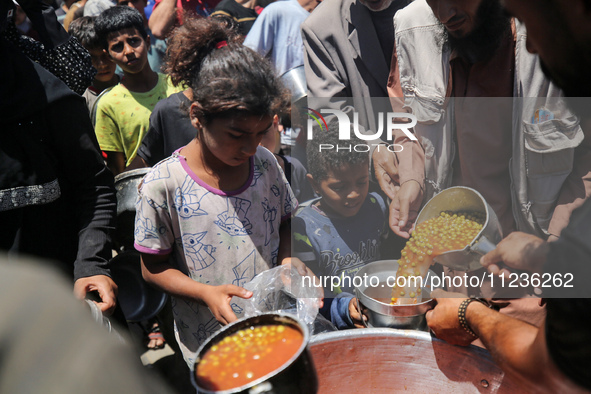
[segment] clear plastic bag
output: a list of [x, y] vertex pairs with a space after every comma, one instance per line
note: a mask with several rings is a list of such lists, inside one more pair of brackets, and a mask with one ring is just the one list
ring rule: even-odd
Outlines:
[[248, 299], [233, 297], [231, 304], [233, 310], [238, 318], [249, 317], [266, 312], [279, 312], [293, 314], [308, 326], [311, 336], [323, 332], [336, 331], [336, 327], [329, 321], [319, 314], [319, 303], [323, 296], [322, 288], [313, 286], [312, 281], [309, 277], [302, 277], [294, 267], [287, 265], [275, 267], [259, 274], [242, 287], [253, 292], [253, 296]]

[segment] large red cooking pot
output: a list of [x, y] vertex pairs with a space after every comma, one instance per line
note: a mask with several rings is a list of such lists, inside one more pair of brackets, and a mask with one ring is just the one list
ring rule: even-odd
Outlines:
[[310, 340], [309, 347], [317, 373], [319, 384], [318, 393], [394, 393], [398, 392], [417, 393], [526, 393], [533, 392], [531, 387], [516, 377], [504, 373], [494, 362], [486, 350], [473, 346], [466, 347], [454, 346], [435, 338], [428, 333], [419, 331], [382, 328], [369, 328], [334, 332], [316, 335]]

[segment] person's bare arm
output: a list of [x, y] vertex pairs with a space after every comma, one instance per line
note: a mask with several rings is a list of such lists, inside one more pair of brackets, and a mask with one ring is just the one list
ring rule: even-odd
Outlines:
[[105, 151], [106, 156], [106, 164], [109, 169], [113, 174], [115, 176], [119, 174], [124, 171], [125, 167], [125, 156], [123, 152], [119, 152]]
[[[522, 378], [542, 392], [564, 392], [564, 390], [580, 390], [577, 386], [561, 373], [551, 359], [547, 349], [543, 324], [540, 329], [523, 321], [507, 316], [489, 308], [479, 302], [471, 302], [466, 309], [466, 319], [469, 327], [480, 339], [495, 361], [503, 371], [509, 372]], [[438, 338], [455, 345], [468, 346], [475, 338], [460, 326], [458, 315], [458, 308], [465, 297], [440, 290], [436, 290], [431, 294], [437, 301], [437, 306], [426, 314], [428, 326]]]
[[310, 269], [298, 258], [294, 257], [291, 257], [291, 220], [286, 220], [281, 223], [279, 232], [280, 236], [280, 242], [278, 254], [278, 260], [279, 264], [284, 265], [292, 265], [296, 268], [300, 275], [305, 276], [312, 276], [314, 275]]
[[142, 158], [138, 155], [136, 155], [136, 156], [132, 161], [129, 166], [125, 167], [125, 171], [130, 171], [130, 170], [142, 168], [149, 167]]
[[[383, 152], [374, 152], [373, 159], [375, 174], [381, 188], [391, 200], [389, 222], [394, 233], [403, 238], [408, 238], [421, 206], [424, 193], [424, 149], [418, 140], [413, 140], [400, 129], [394, 129], [393, 134], [393, 142], [396, 148], [397, 153]], [[388, 79], [387, 89], [393, 112], [398, 113], [404, 113], [409, 111], [404, 106], [404, 95], [400, 83], [399, 68], [398, 70], [396, 48], [394, 48], [391, 63], [390, 73]], [[401, 118], [401, 122], [408, 121]]]
[[[580, 207], [591, 194], [591, 155], [591, 138], [584, 138], [580, 145], [576, 147], [574, 151], [573, 168], [571, 172], [563, 184], [548, 228], [549, 236], [548, 241], [555, 241], [560, 236], [561, 232], [568, 224], [572, 213], [576, 208]], [[591, 127], [588, 123], [582, 122], [581, 125], [583, 129], [589, 131]]]
[[159, 39], [166, 39], [176, 22], [177, 18], [177, 13], [176, 0], [162, 0], [153, 10], [153, 11], [148, 22], [150, 29], [155, 37]]
[[527, 380], [542, 392], [547, 392], [551, 393], [564, 392], [576, 393], [584, 391], [561, 372], [551, 358], [546, 342], [545, 329], [545, 323], [539, 329], [530, 324], [494, 311], [479, 303], [473, 302], [468, 308], [466, 317], [471, 328], [475, 331], [498, 365], [505, 371], [510, 371]]
[[501, 241], [496, 248], [482, 257], [480, 261], [483, 266], [487, 267], [488, 271], [494, 274], [509, 276], [509, 270], [501, 266], [501, 262], [508, 267], [521, 270], [525, 270], [532, 273], [542, 273], [544, 264], [549, 250], [549, 244], [540, 238], [533, 235], [520, 232], [513, 232]]
[[284, 220], [280, 225], [279, 233], [280, 239], [279, 249], [278, 254], [278, 262], [281, 263], [285, 259], [291, 257], [291, 220]]

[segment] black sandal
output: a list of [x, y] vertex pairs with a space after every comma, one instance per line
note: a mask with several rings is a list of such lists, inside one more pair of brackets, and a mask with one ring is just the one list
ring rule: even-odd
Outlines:
[[[166, 342], [158, 324], [159, 323], [154, 323], [148, 334], [148, 337], [149, 341], [147, 347], [152, 350], [161, 349], [165, 346]], [[162, 344], [151, 347], [149, 346], [150, 342], [155, 341], [159, 340], [158, 339], [162, 340]]]

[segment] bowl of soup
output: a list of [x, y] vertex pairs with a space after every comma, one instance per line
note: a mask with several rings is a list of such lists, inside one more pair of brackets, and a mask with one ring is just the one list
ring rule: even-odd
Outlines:
[[430, 296], [431, 287], [424, 285], [430, 283], [430, 276], [436, 274], [429, 270], [420, 288], [422, 297], [418, 302], [400, 305], [392, 304], [392, 290], [399, 264], [399, 260], [381, 260], [370, 263], [363, 267], [356, 273], [357, 277], [364, 278], [355, 289], [359, 310], [365, 317], [365, 323], [367, 327], [378, 327], [402, 329], [410, 329], [428, 331], [425, 316], [426, 312], [434, 307], [436, 303]]
[[314, 393], [317, 389], [317, 380], [313, 363], [308, 350], [309, 333], [307, 327], [295, 317], [288, 314], [267, 313], [241, 319], [222, 328], [205, 342], [198, 350], [193, 373], [194, 384], [200, 393]]

